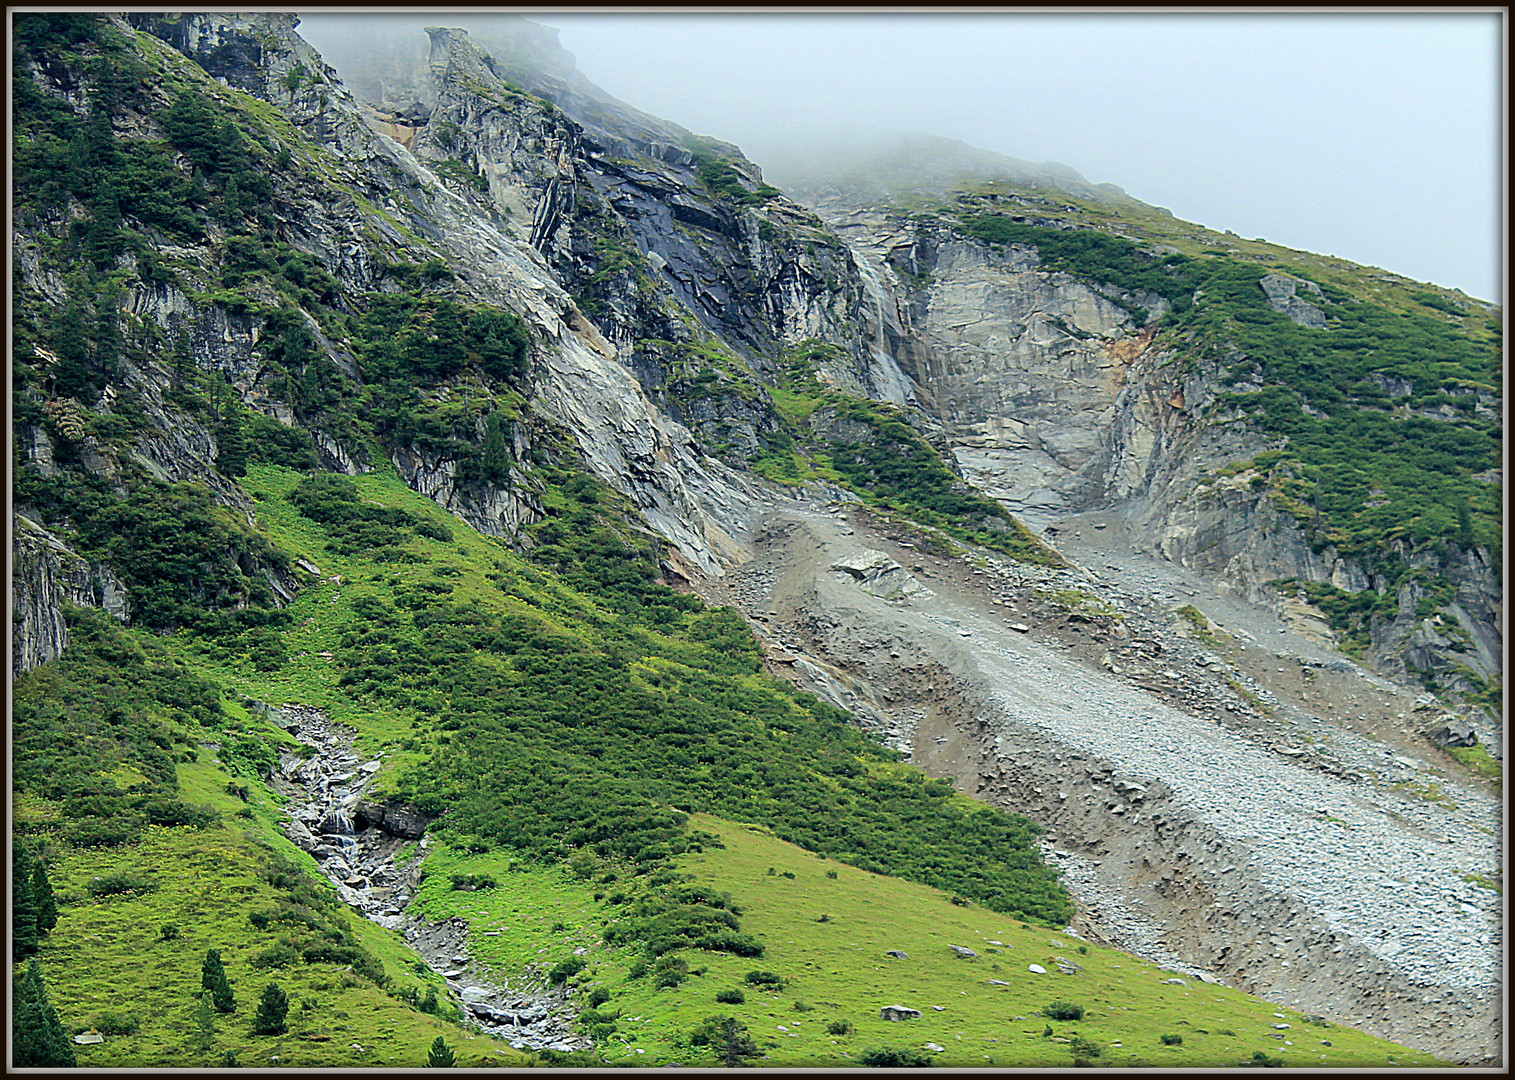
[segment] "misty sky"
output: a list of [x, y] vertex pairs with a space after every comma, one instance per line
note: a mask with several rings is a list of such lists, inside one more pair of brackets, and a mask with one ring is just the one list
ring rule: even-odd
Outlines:
[[759, 165], [801, 141], [823, 154], [827, 134], [838, 130], [917, 129], [1029, 161], [1057, 161], [1190, 221], [1383, 268], [1494, 300], [1501, 299], [1503, 160], [1501, 14], [1450, 14], [908, 14], [658, 14], [572, 11], [526, 13], [557, 29], [584, 75], [627, 103], [701, 133], [735, 142]]

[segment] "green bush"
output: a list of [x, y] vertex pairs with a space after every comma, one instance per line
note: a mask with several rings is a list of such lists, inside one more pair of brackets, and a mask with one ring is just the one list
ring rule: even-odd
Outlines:
[[570, 956], [559, 962], [551, 968], [548, 975], [549, 983], [554, 986], [561, 985], [570, 977], [584, 970], [588, 966], [588, 962], [583, 956]]
[[887, 1045], [869, 1047], [860, 1053], [858, 1060], [865, 1066], [883, 1068], [931, 1067], [933, 1063], [931, 1054], [923, 1050], [907, 1047], [902, 1048]]
[[1162, 1045], [1169, 1046], [1183, 1045], [1183, 1036], [1179, 1034], [1163, 1034], [1159, 1037]]
[[1083, 1020], [1084, 1010], [1082, 1006], [1064, 1001], [1056, 1001], [1044, 1007], [1042, 1011], [1044, 1016], [1054, 1020], [1073, 1021]]
[[92, 897], [100, 897], [132, 893], [151, 893], [159, 891], [160, 885], [158, 881], [143, 874], [127, 871], [93, 877], [83, 887]]
[[761, 970], [752, 970], [745, 975], [744, 980], [749, 985], [777, 990], [781, 989], [787, 984], [787, 980], [775, 973]]
[[720, 1003], [731, 1004], [741, 1004], [745, 1003], [745, 993], [740, 989], [724, 989], [717, 992], [715, 996], [715, 1000]]
[[854, 1029], [851, 1021], [841, 1020], [836, 1020], [829, 1023], [827, 1027], [827, 1033], [833, 1035], [843, 1036], [852, 1034]]
[[104, 1036], [125, 1036], [138, 1034], [141, 1024], [140, 1019], [132, 1014], [117, 1012], [108, 1012], [97, 1015], [90, 1023], [89, 1028]]

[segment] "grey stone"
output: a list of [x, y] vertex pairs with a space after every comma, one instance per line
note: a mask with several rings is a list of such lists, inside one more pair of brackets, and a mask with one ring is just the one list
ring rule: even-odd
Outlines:
[[949, 945], [949, 947], [959, 958], [972, 958], [978, 956], [977, 952], [973, 949], [958, 945]]
[[911, 1019], [919, 1019], [923, 1014], [918, 1010], [900, 1005], [883, 1006], [880, 1011], [881, 1019], [885, 1021], [899, 1021]]
[[898, 950], [890, 950], [885, 953], [886, 956], [897, 959], [904, 960], [909, 958], [905, 952]]

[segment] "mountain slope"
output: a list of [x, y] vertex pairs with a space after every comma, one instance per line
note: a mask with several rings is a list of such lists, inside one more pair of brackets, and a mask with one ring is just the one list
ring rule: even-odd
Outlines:
[[[1186, 433], [1159, 406], [1178, 346], [1158, 335], [1212, 332], [1188, 278], [1150, 280], [1144, 261], [1107, 243], [1094, 270], [1046, 235], [1000, 232], [989, 191], [926, 222], [882, 216], [911, 243], [881, 260], [769, 186], [735, 148], [624, 109], [575, 75], [530, 27], [489, 49], [452, 28], [428, 30], [423, 92], [397, 112], [361, 106], [283, 16], [20, 16], [17, 31], [15, 470], [18, 831], [57, 877], [63, 915], [40, 949], [66, 1023], [109, 1032], [80, 1051], [127, 1064], [168, 1045], [188, 1064], [238, 1050], [307, 1065], [420, 1060], [442, 1017], [465, 1016], [543, 1056], [630, 1045], [633, 1021], [599, 994], [661, 1004], [642, 1049], [694, 1064], [711, 1054], [686, 982], [764, 965], [783, 952], [765, 893], [740, 914], [739, 883], [689, 881], [715, 841], [697, 813], [757, 824], [830, 859], [943, 889], [930, 900], [1061, 926], [1073, 911], [1018, 805], [1041, 791], [994, 792], [985, 808], [856, 731], [839, 705], [919, 762], [977, 792], [916, 706], [957, 708], [976, 645], [960, 642], [919, 687], [911, 664], [882, 664], [877, 614], [843, 628], [859, 586], [893, 613], [932, 599], [907, 563], [1019, 574], [1037, 600], [1037, 628], [1088, 623], [1118, 641], [1123, 623], [1092, 580], [962, 480], [966, 401], [955, 402], [928, 280], [957, 260], [1007, 269], [1051, 300], [1034, 336], [1093, 317], [1131, 362], [1129, 422], [1158, 432], [1151, 474], [1183, 468]], [[286, 1043], [236, 1033], [196, 1042], [193, 961], [217, 946], [239, 987], [284, 980], [302, 1009]], [[128, 927], [131, 948], [161, 950], [173, 1002], [149, 1017], [88, 1016], [89, 934]], [[1403, 995], [1432, 993], [1389, 964], [1394, 1007], [1345, 1015], [1462, 1061], [1492, 1054], [1479, 978], [1449, 987], [1436, 1015], [1460, 1018], [1458, 1031], [1425, 1032], [1400, 1014]], [[800, 520], [841, 516], [909, 548], [843, 544], [776, 591], [764, 554]], [[1279, 995], [1297, 993], [1261, 938], [1216, 967]], [[559, 912], [508, 937], [484, 899], [516, 864], [518, 909]], [[249, 880], [189, 885], [182, 870], [221, 849]], [[1352, 1035], [1330, 1060], [1379, 1061], [1384, 1045]], [[1153, 316], [1188, 290], [1197, 322], [1159, 326]], [[1473, 560], [1464, 611], [1494, 603]], [[1008, 1060], [1062, 1061], [1037, 1035]], [[1406, 555], [1424, 558], [1433, 523], [1407, 534]], [[143, 992], [129, 977], [108, 995], [123, 1008]], [[1480, 958], [1488, 928], [1457, 916]], [[1207, 1050], [1218, 1063], [1254, 1049], [1224, 1042]], [[1486, 873], [1486, 851], [1469, 842], [1466, 872]], [[1236, 446], [1217, 444], [1214, 466], [1233, 463]], [[968, 741], [986, 750], [987, 711]], [[1407, 587], [1391, 566], [1379, 588]]]

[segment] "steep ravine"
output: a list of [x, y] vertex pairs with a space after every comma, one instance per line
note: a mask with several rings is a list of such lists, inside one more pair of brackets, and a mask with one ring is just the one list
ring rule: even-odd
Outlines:
[[425, 852], [432, 842], [425, 835], [426, 819], [410, 810], [389, 808], [365, 798], [365, 791], [382, 766], [381, 760], [364, 761], [353, 749], [353, 731], [334, 723], [321, 711], [292, 703], [268, 712], [307, 749], [284, 753], [271, 786], [288, 799], [291, 817], [285, 828], [290, 839], [314, 858], [343, 901], [365, 917], [390, 930], [398, 930], [432, 970], [445, 977], [448, 992], [469, 1024], [520, 1049], [572, 1050], [589, 1045], [574, 1029], [575, 1011], [568, 1002], [569, 991], [520, 987], [474, 960], [468, 947], [469, 924], [460, 918], [431, 923], [406, 911], [421, 884]]
[[[1302, 666], [1278, 645], [1309, 646], [1293, 632], [1231, 662], [1157, 624], [1133, 602], [1123, 620], [1070, 620], [1044, 598], [1076, 587], [1096, 596], [1105, 590], [1089, 573], [936, 558], [861, 510], [838, 507], [768, 516], [753, 562], [733, 572], [713, 597], [740, 604], [763, 627], [775, 669], [859, 712], [924, 768], [993, 803], [1026, 813], [1049, 829], [1048, 848], [1078, 900], [1080, 930], [1155, 959], [1465, 1064], [1499, 1057], [1499, 896], [1464, 879], [1498, 867], [1500, 816], [1496, 798], [1436, 773], [1434, 763], [1294, 707], [1266, 687], [1273, 674], [1260, 658]], [[1363, 674], [1363, 693], [1392, 694], [1378, 678]], [[1456, 809], [1424, 798], [1433, 785]]]

